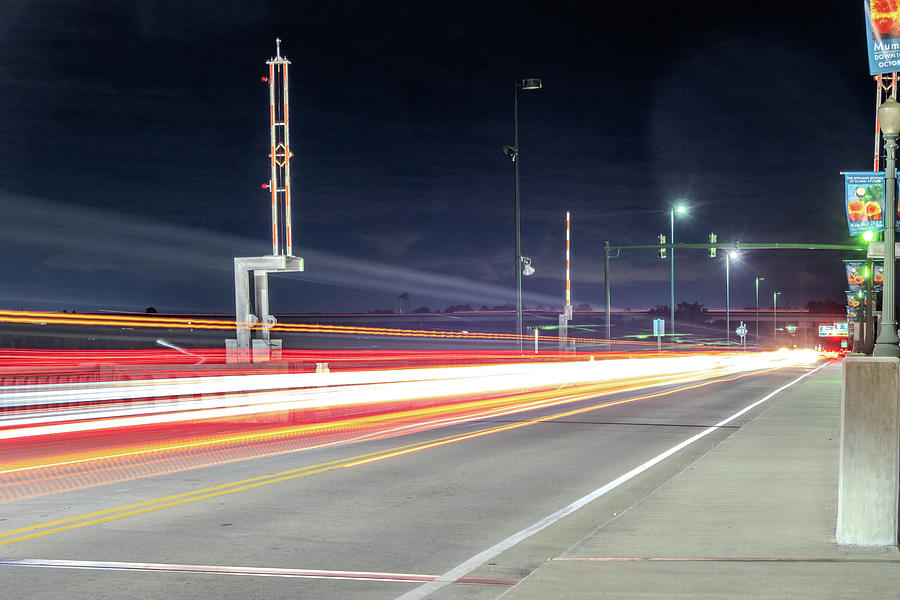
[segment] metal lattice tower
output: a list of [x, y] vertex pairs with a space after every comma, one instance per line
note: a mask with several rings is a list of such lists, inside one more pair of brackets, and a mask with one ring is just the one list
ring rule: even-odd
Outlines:
[[290, 61], [281, 56], [280, 49], [281, 40], [276, 38], [276, 56], [265, 62], [269, 65], [269, 75], [267, 79], [269, 84], [270, 112], [270, 154], [271, 177], [267, 187], [271, 195], [273, 255], [292, 256], [292, 239], [290, 160], [293, 155], [290, 150], [289, 129], [289, 112], [288, 67]]

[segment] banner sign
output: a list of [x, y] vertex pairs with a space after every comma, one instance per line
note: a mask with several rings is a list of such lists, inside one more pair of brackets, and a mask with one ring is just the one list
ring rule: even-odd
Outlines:
[[900, 11], [894, 5], [900, 6], [889, 0], [864, 0], [867, 43], [870, 74], [875, 75], [900, 71]]
[[[865, 291], [866, 285], [866, 277], [868, 273], [867, 264], [867, 260], [844, 260], [846, 276], [850, 292]], [[873, 284], [872, 291], [877, 292], [883, 289], [884, 271], [883, 260], [873, 261], [872, 283]]]
[[884, 216], [883, 218], [885, 180], [883, 172], [850, 172], [845, 174], [845, 209], [850, 235], [855, 236], [862, 235], [866, 230], [879, 231], [884, 231]]
[[859, 316], [859, 309], [862, 303], [862, 299], [855, 293], [847, 291], [846, 293], [847, 301], [847, 315], [849, 320], [854, 321], [858, 320]]

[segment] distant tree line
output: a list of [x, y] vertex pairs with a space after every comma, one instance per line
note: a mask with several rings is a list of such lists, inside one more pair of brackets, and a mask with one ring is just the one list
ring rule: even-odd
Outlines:
[[[708, 321], [708, 309], [701, 303], [697, 302], [691, 303], [684, 301], [675, 306], [675, 318], [679, 321], [696, 322], [701, 323]], [[658, 305], [647, 312], [651, 315], [660, 318], [665, 318], [670, 316], [670, 305]]]

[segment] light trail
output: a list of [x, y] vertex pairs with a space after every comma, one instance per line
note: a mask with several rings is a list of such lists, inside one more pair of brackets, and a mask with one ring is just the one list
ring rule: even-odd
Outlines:
[[[573, 363], [521, 364], [338, 373], [315, 373], [125, 381], [103, 385], [77, 384], [34, 386], [10, 386], [0, 389], [0, 407], [8, 410], [0, 419], [0, 439], [12, 439], [115, 428], [254, 415], [287, 411], [334, 408], [343, 406], [387, 404], [390, 409], [407, 408], [402, 402], [527, 390], [583, 383], [644, 381], [648, 376], [671, 375], [699, 377], [762, 369], [815, 361], [818, 355], [801, 352], [778, 351], [774, 353], [727, 356], [690, 356], [617, 361], [584, 361]], [[72, 404], [82, 405], [75, 409], [19, 413], [9, 410]], [[149, 400], [92, 408], [88, 404], [112, 402], [118, 400]]]
[[[409, 370], [382, 373], [310, 374], [331, 382], [318, 388], [220, 394], [206, 400], [183, 400], [188, 410], [178, 411], [178, 401], [163, 403], [163, 413], [134, 413], [153, 410], [153, 402], [119, 406], [119, 416], [88, 419], [83, 410], [31, 417], [27, 427], [8, 425], [0, 431], [6, 439], [0, 442], [0, 499], [12, 499], [238, 460], [408, 434], [463, 423], [553, 407], [594, 398], [664, 386], [706, 385], [807, 362], [800, 353], [780, 352], [763, 360], [759, 357], [725, 360], [721, 357], [636, 360], [546, 365], [546, 373], [527, 373], [521, 369], [536, 365], [505, 365], [488, 367]], [[41, 440], [42, 453], [28, 452], [28, 439]], [[669, 389], [642, 398], [659, 396], [675, 390]], [[211, 402], [210, 408], [197, 408], [199, 402]]]
[[[149, 328], [216, 330], [233, 330], [237, 326], [258, 332], [264, 328], [264, 324], [239, 322], [223, 319], [182, 318], [145, 315], [87, 315], [62, 313], [0, 310], [0, 323], [40, 325], [68, 325]], [[277, 332], [406, 337], [423, 338], [518, 341], [533, 341], [534, 336], [503, 333], [408, 329], [306, 324], [278, 323], [268, 329]], [[651, 348], [656, 343], [637, 340], [609, 340], [601, 338], [570, 338], [574, 342], [580, 344], [614, 344]], [[538, 340], [549, 343], [557, 341], [557, 336], [538, 336]], [[678, 344], [684, 348], [702, 348], [702, 345]]]

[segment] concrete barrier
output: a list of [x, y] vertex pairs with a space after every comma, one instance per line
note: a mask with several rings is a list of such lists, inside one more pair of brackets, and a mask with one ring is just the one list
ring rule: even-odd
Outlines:
[[898, 487], [900, 483], [900, 395], [900, 360], [893, 358], [869, 357], [847, 357], [843, 364], [841, 434], [838, 510], [836, 540], [839, 545], [870, 546], [896, 546], [898, 541]]

